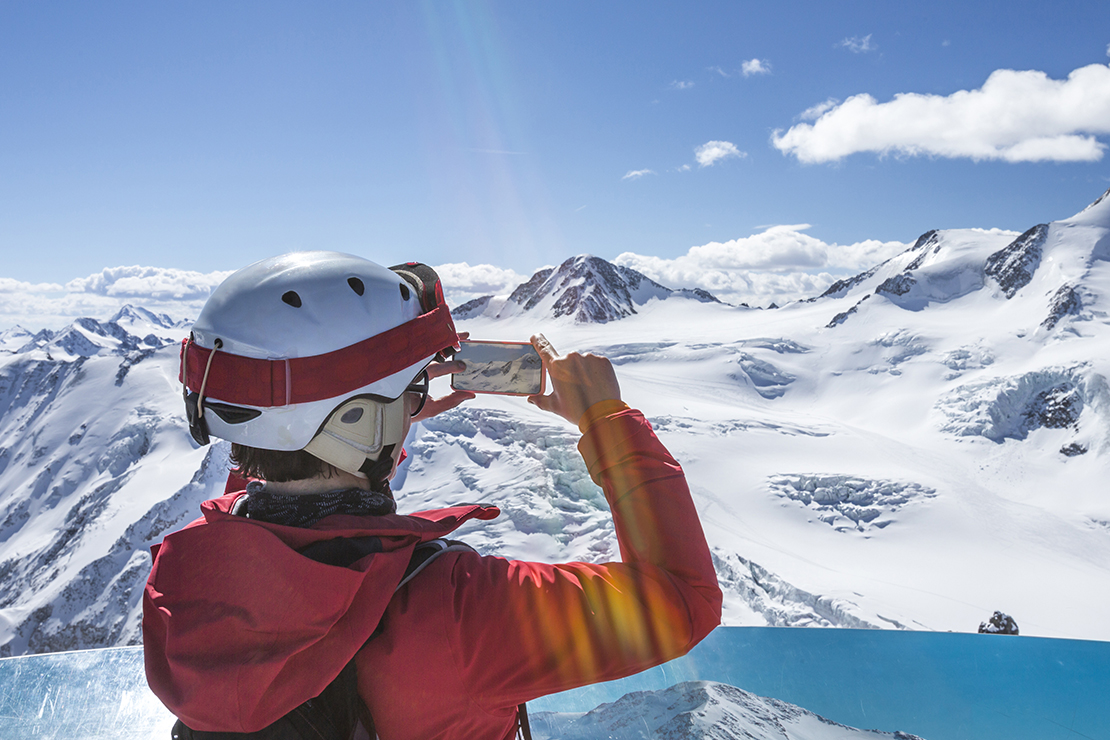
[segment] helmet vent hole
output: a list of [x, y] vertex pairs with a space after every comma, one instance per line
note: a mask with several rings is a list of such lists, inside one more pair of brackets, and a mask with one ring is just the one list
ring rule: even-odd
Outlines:
[[281, 300], [292, 307], [299, 308], [302, 306], [302, 300], [296, 291], [288, 291], [282, 295]]
[[408, 301], [410, 298], [410, 292], [407, 286], [401, 283], [399, 286], [402, 297], [404, 301]]
[[364, 296], [365, 288], [363, 281], [357, 277], [350, 277], [347, 281], [353, 291], [360, 296]]
[[360, 407], [356, 407], [348, 410], [341, 416], [340, 421], [345, 424], [353, 424], [358, 422], [363, 416], [363, 409]]

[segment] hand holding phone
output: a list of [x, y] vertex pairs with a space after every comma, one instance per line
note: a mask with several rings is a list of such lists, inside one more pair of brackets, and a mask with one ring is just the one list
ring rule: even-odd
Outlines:
[[452, 375], [451, 387], [455, 390], [479, 393], [526, 396], [543, 393], [545, 389], [545, 375], [541, 359], [535, 348], [528, 342], [476, 341], [466, 340], [460, 343], [460, 349], [453, 358], [466, 364], [466, 370]]
[[577, 425], [584, 413], [596, 403], [607, 400], [621, 400], [620, 388], [612, 364], [607, 358], [589, 353], [572, 352], [566, 355], [560, 355], [543, 335], [532, 336], [532, 342], [540, 355], [551, 378], [553, 391], [550, 395], [537, 394], [529, 397], [529, 402], [544, 410], [556, 414]]

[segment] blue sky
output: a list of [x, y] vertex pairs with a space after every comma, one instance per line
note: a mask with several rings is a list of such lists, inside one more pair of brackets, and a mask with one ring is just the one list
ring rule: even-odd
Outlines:
[[[699, 245], [745, 239], [778, 224], [828, 245], [910, 242], [928, 228], [983, 227], [1022, 231], [1039, 222], [1070, 216], [1110, 187], [1109, 5], [1105, 1], [972, 3], [812, 2], [747, 3], [415, 2], [164, 2], [6, 2], [0, 9], [0, 278], [30, 284], [61, 284], [122, 264], [212, 274], [290, 249], [323, 248], [354, 252], [380, 261], [491, 264], [523, 275], [583, 251], [612, 259], [625, 252], [670, 260]], [[849, 271], [857, 265], [788, 265], [788, 259], [763, 261], [771, 269]], [[1003, 79], [999, 69], [1028, 73]]]

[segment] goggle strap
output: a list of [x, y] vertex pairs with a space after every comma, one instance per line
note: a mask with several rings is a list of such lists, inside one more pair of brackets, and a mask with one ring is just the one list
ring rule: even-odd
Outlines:
[[220, 362], [212, 362], [213, 351], [200, 346], [189, 339], [183, 340], [179, 378], [188, 388], [204, 388], [204, 394], [225, 403], [265, 408], [325, 400], [348, 394], [392, 375], [458, 343], [458, 337], [448, 308], [443, 304], [412, 320], [380, 334], [336, 351], [308, 357], [271, 360], [246, 357], [220, 350]]

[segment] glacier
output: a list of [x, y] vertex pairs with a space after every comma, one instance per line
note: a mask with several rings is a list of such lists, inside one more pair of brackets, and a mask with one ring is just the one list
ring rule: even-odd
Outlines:
[[[771, 309], [754, 309], [668, 288], [586, 255], [540, 272], [511, 295], [489, 296], [459, 314], [458, 326], [477, 339], [522, 340], [541, 330], [560, 351], [592, 351], [613, 358], [627, 402], [642, 409], [685, 469], [706, 529], [725, 594], [725, 624], [973, 631], [997, 609], [1015, 616], [1026, 635], [1110, 640], [1110, 498], [1106, 485], [1110, 447], [1110, 199], [1103, 199], [1071, 218], [1037, 225], [1023, 236], [976, 229], [932, 229], [902, 254], [831, 287], [824, 294]], [[0, 656], [133, 644], [139, 640], [139, 599], [154, 543], [199, 515], [198, 503], [221, 493], [228, 468], [226, 444], [198, 448], [184, 426], [176, 347], [190, 325], [133, 306], [108, 319], [81, 319], [57, 332], [13, 326], [0, 337]], [[517, 399], [485, 396], [412, 428], [395, 487], [401, 512], [479, 501], [497, 504], [505, 513], [492, 523], [470, 525], [460, 536], [485, 553], [528, 559], [600, 561], [620, 557], [606, 505], [577, 456], [575, 428]], [[447, 379], [437, 379], [432, 394], [447, 394]]]

